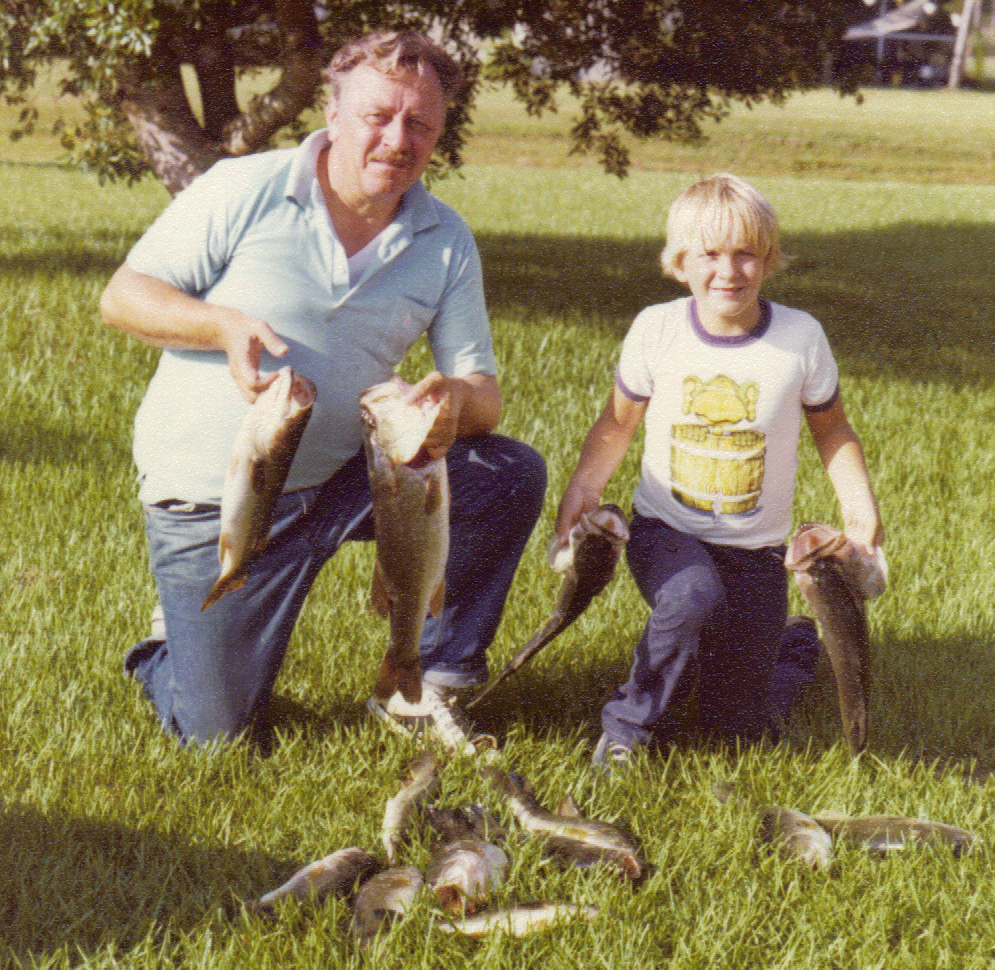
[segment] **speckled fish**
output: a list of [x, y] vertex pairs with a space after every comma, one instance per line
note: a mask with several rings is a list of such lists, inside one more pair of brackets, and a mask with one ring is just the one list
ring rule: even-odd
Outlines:
[[436, 894], [441, 908], [452, 915], [471, 914], [485, 904], [492, 889], [500, 885], [507, 871], [508, 861], [506, 854], [501, 848], [476, 836], [467, 836], [442, 844], [436, 851], [426, 873], [426, 882]]
[[473, 804], [468, 806], [449, 806], [427, 805], [423, 810], [423, 816], [430, 826], [447, 842], [470, 836], [476, 836], [490, 842], [498, 842], [505, 838], [507, 833], [496, 817], [479, 804]]
[[644, 870], [636, 841], [617, 827], [604, 821], [587, 818], [578, 814], [554, 814], [542, 807], [535, 798], [528, 784], [523, 777], [515, 773], [508, 773], [489, 765], [479, 768], [480, 775], [503, 795], [519, 823], [528, 831], [543, 833], [553, 837], [568, 839], [592, 846], [611, 850], [632, 858], [629, 866], [631, 873], [630, 878], [639, 878]]
[[254, 901], [247, 904], [247, 909], [256, 916], [273, 916], [277, 903], [291, 896], [299, 902], [319, 902], [329, 895], [345, 898], [349, 896], [356, 887], [376, 872], [378, 865], [375, 859], [362, 849], [353, 847], [339, 850], [298, 870], [288, 881]]
[[381, 928], [410, 909], [424, 881], [420, 872], [413, 866], [391, 868], [374, 876], [362, 886], [353, 903], [352, 933], [363, 945], [374, 938]]
[[404, 832], [418, 804], [437, 784], [437, 765], [435, 757], [429, 752], [422, 752], [411, 761], [408, 768], [408, 776], [399, 792], [387, 801], [385, 808], [381, 834], [382, 841], [389, 865], [395, 865], [397, 861], [397, 854]]
[[427, 614], [438, 615], [444, 600], [444, 576], [449, 546], [449, 490], [445, 458], [429, 459], [422, 446], [440, 408], [439, 402], [408, 403], [409, 384], [396, 377], [367, 389], [360, 398], [366, 456], [371, 488], [376, 545], [376, 556], [371, 597], [374, 608], [390, 622], [390, 639], [374, 687], [374, 697], [384, 702], [398, 690], [407, 702], [417, 703], [421, 698], [420, 638]]
[[789, 546], [785, 565], [794, 574], [796, 585], [816, 618], [836, 681], [843, 731], [852, 754], [856, 755], [866, 747], [869, 697], [870, 652], [865, 603], [867, 599], [882, 593], [887, 581], [883, 553], [872, 558], [857, 548], [844, 534], [826, 524], [808, 523], [798, 529]]
[[936, 822], [922, 818], [912, 818], [894, 815], [848, 816], [839, 813], [826, 811], [815, 816], [815, 820], [837, 840], [849, 845], [864, 847], [873, 852], [884, 854], [904, 849], [914, 844], [945, 844], [950, 846], [954, 854], [959, 854], [982, 842], [978, 837], [967, 831], [950, 824]]
[[244, 418], [232, 448], [221, 497], [219, 552], [222, 573], [200, 608], [206, 610], [226, 593], [243, 587], [247, 567], [266, 547], [277, 501], [281, 494], [302, 435], [310, 416], [316, 393], [314, 383], [287, 367], [280, 369], [274, 381], [257, 397]]
[[439, 928], [445, 932], [458, 933], [473, 937], [481, 937], [491, 933], [505, 933], [515, 937], [523, 937], [535, 932], [546, 929], [561, 921], [572, 918], [579, 918], [593, 921], [600, 914], [597, 906], [557, 902], [530, 903], [503, 909], [485, 910], [464, 918], [439, 923]]
[[780, 806], [769, 806], [760, 812], [760, 837], [775, 846], [779, 854], [785, 859], [796, 859], [812, 869], [824, 868], [830, 865], [832, 858], [832, 841], [828, 832], [813, 818], [797, 810]]
[[553, 610], [541, 628], [517, 653], [495, 679], [467, 704], [467, 709], [474, 706], [575, 621], [611, 580], [622, 550], [629, 538], [628, 524], [622, 510], [614, 504], [604, 504], [583, 515], [571, 531], [568, 543], [560, 547], [554, 538], [548, 557], [551, 569], [564, 575]]

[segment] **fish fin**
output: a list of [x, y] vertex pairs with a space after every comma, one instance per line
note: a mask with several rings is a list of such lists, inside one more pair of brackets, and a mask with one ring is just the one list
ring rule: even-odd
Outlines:
[[439, 584], [432, 596], [429, 605], [429, 609], [430, 615], [434, 617], [438, 616], [442, 609], [444, 604], [445, 594], [445, 580], [443, 579]]
[[561, 817], [570, 818], [576, 818], [581, 817], [580, 810], [571, 794], [567, 794], [561, 800], [557, 806], [555, 814]]
[[376, 560], [371, 585], [371, 603], [376, 612], [383, 618], [387, 618], [390, 612], [391, 598], [387, 589], [380, 563]]
[[227, 593], [240, 589], [244, 586], [246, 579], [244, 570], [240, 570], [230, 574], [221, 576], [210, 591], [201, 607], [201, 612], [205, 611]]
[[416, 656], [411, 662], [397, 663], [389, 650], [381, 664], [374, 689], [374, 697], [384, 701], [399, 691], [406, 702], [415, 704], [421, 701], [422, 685], [420, 657]]

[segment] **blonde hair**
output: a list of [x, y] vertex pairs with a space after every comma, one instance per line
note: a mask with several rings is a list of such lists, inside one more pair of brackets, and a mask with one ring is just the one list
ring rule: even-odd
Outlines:
[[699, 245], [706, 250], [725, 244], [746, 245], [765, 258], [765, 276], [785, 266], [787, 261], [780, 248], [778, 218], [769, 201], [747, 182], [735, 175], [720, 173], [693, 184], [675, 200], [668, 213], [665, 246], [660, 257], [664, 273], [674, 276], [682, 269], [685, 255], [694, 246]]
[[446, 100], [451, 100], [464, 83], [464, 74], [460, 66], [444, 49], [416, 31], [408, 30], [371, 32], [348, 43], [336, 52], [324, 73], [325, 79], [331, 86], [333, 96], [338, 97], [342, 77], [364, 63], [392, 78], [412, 71], [423, 73], [426, 67], [431, 67], [437, 76]]

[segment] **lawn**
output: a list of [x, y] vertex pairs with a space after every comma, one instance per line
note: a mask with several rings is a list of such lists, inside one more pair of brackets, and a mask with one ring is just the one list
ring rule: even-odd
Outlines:
[[[649, 148], [622, 182], [565, 153], [553, 119], [530, 122], [497, 93], [486, 97], [464, 171], [434, 188], [465, 215], [479, 239], [506, 404], [500, 430], [533, 444], [547, 459], [551, 486], [490, 656], [502, 666], [548, 614], [558, 584], [543, 558], [558, 501], [585, 432], [609, 390], [619, 343], [637, 310], [680, 293], [657, 269], [663, 217], [671, 199], [697, 172], [731, 168], [751, 178], [780, 211], [791, 267], [768, 283], [768, 297], [811, 311], [823, 322], [840, 362], [844, 400], [865, 447], [885, 519], [892, 588], [870, 608], [874, 658], [869, 751], [854, 762], [841, 740], [832, 682], [824, 664], [778, 747], [737, 752], [694, 741], [641, 753], [632, 772], [606, 784], [587, 769], [603, 699], [624, 676], [646, 611], [626, 571], [570, 630], [480, 707], [478, 726], [499, 736], [507, 764], [523, 768], [547, 806], [569, 790], [586, 813], [629, 825], [656, 871], [636, 892], [608, 873], [551, 869], [534, 842], [510, 848], [511, 870], [498, 902], [564, 898], [599, 905], [602, 917], [518, 941], [498, 936], [479, 942], [440, 933], [428, 900], [364, 953], [346, 935], [347, 909], [337, 900], [316, 910], [288, 904], [271, 924], [250, 920], [240, 903], [274, 887], [302, 864], [350, 844], [377, 852], [383, 809], [416, 748], [370, 722], [363, 708], [385, 640], [385, 624], [366, 609], [373, 549], [349, 546], [324, 571], [295, 631], [262, 742], [185, 751], [163, 735], [120, 665], [124, 649], [144, 634], [154, 601], [130, 456], [131, 423], [158, 354], [101, 325], [96, 302], [108, 277], [166, 200], [158, 184], [110, 185], [54, 166], [55, 147], [18, 142], [0, 165], [0, 728], [0, 966], [241, 969], [398, 966], [754, 968], [989, 967], [995, 957], [995, 884], [988, 847], [957, 859], [946, 849], [921, 849], [878, 860], [856, 849], [840, 849], [829, 872], [810, 872], [765, 850], [755, 835], [759, 805], [925, 816], [965, 827], [992, 844], [990, 771], [995, 767], [995, 606], [986, 581], [995, 571], [990, 535], [995, 375], [988, 256], [995, 248], [990, 94], [871, 91], [862, 107], [819, 91], [781, 107], [734, 113], [703, 149]], [[804, 441], [795, 519], [838, 520], [831, 493], [808, 441]], [[440, 802], [481, 801], [511, 819], [468, 763], [452, 762], [442, 772]], [[605, 494], [628, 509], [638, 458], [631, 454]], [[415, 831], [408, 858], [423, 867], [431, 851], [427, 833]], [[720, 805], [710, 788], [732, 779], [742, 800]], [[425, 348], [415, 348], [405, 373], [425, 369]]]

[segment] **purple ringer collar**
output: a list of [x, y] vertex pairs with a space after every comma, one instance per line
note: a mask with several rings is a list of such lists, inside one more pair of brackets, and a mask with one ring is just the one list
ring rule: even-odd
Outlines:
[[700, 321], [697, 311], [695, 299], [692, 297], [689, 303], [689, 318], [695, 335], [705, 343], [716, 346], [735, 346], [744, 344], [763, 337], [769, 328], [772, 317], [772, 308], [770, 303], [764, 299], [759, 300], [761, 312], [760, 319], [753, 329], [747, 333], [733, 336], [718, 336], [711, 334], [705, 330]]

